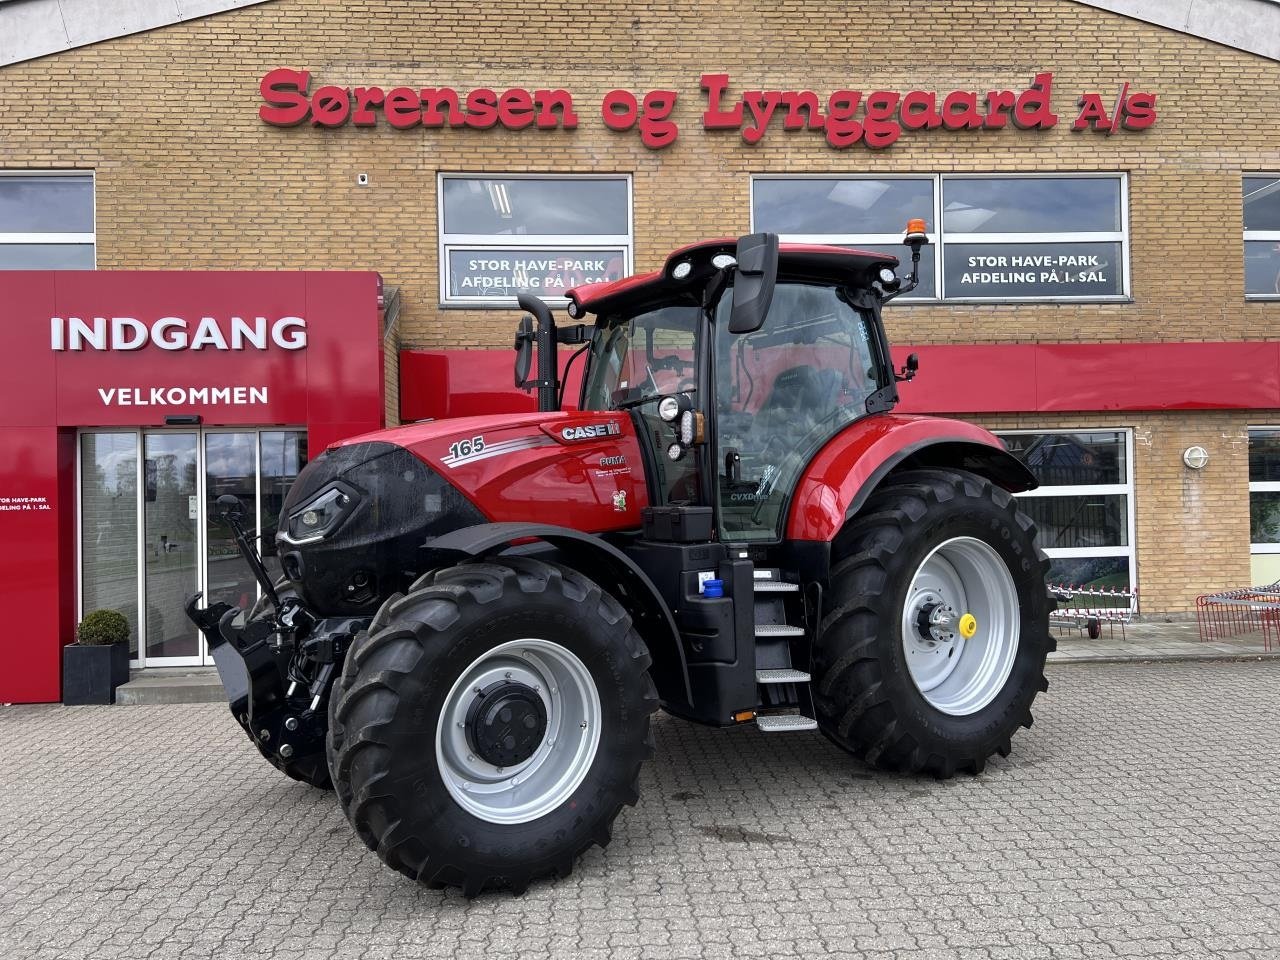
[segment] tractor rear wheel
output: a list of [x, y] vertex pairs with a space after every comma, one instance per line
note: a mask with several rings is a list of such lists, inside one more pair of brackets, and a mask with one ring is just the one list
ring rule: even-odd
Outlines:
[[971, 472], [938, 469], [903, 472], [878, 489], [835, 541], [831, 582], [814, 656], [815, 702], [820, 729], [834, 742], [869, 763], [892, 770], [949, 777], [959, 770], [979, 773], [992, 753], [1008, 756], [1013, 733], [1032, 724], [1031, 701], [1048, 686], [1042, 672], [1047, 654], [1056, 646], [1047, 629], [1051, 604], [1044, 582], [1049, 562], [1035, 544], [1035, 526], [1007, 492]]
[[389, 866], [427, 885], [457, 885], [470, 897], [489, 887], [508, 887], [517, 893], [544, 874], [568, 875], [577, 856], [594, 844], [606, 845], [622, 805], [637, 802], [639, 767], [654, 752], [650, 721], [658, 700], [648, 672], [650, 657], [624, 608], [594, 582], [571, 569], [525, 557], [500, 557], [442, 569], [423, 576], [406, 595], [389, 599], [347, 654], [343, 675], [334, 691], [328, 742], [330, 766], [344, 811], [361, 838]]

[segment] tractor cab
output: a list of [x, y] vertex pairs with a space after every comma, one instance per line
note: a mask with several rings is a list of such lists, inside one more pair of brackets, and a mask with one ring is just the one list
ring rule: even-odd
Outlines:
[[[653, 274], [570, 290], [570, 317], [594, 313], [598, 320], [588, 334], [581, 326], [560, 331], [559, 342], [586, 342], [587, 365], [579, 405], [584, 411], [630, 411], [642, 443], [651, 506], [711, 509], [719, 541], [776, 541], [782, 538], [788, 503], [803, 468], [826, 442], [856, 419], [891, 409], [897, 399], [896, 380], [879, 312], [884, 302], [915, 286], [919, 249], [925, 239], [923, 224], [913, 221], [907, 237], [913, 256], [913, 275], [899, 279], [897, 257], [830, 246], [782, 244], [769, 234], [705, 242], [678, 250]], [[521, 302], [537, 316], [536, 303]]]

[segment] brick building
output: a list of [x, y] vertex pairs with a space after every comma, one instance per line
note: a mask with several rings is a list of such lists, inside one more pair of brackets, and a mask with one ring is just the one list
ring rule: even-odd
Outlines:
[[[1032, 503], [1061, 581], [1139, 587], [1144, 612], [1186, 613], [1202, 591], [1280, 579], [1280, 160], [1278, 6], [1265, 0], [1196, 3], [1176, 18], [1154, 3], [1004, 2], [696, 5], [569, 0], [546, 8], [508, 3], [339, 4], [328, 0], [226, 0], [101, 4], [64, 0], [0, 2], [0, 268], [117, 271], [371, 271], [396, 292], [382, 318], [385, 422], [457, 413], [471, 402], [505, 402], [516, 286], [556, 295], [565, 285], [658, 266], [673, 247], [702, 238], [769, 229], [788, 237], [864, 246], [897, 243], [907, 215], [926, 217], [931, 239], [923, 288], [888, 311], [889, 338], [921, 353], [922, 375], [904, 390], [906, 408], [964, 415], [1003, 433], [1045, 483]], [[145, 445], [164, 441], [162, 410], [56, 422], [64, 453], [81, 465], [58, 502], [75, 561], [74, 588], [58, 601], [83, 610], [95, 549], [88, 515], [106, 504], [83, 464], [92, 446], [132, 457], [145, 488]], [[206, 417], [194, 434], [192, 470], [209, 470], [219, 429], [254, 433], [249, 482], [264, 509], [287, 470], [264, 474], [264, 450], [286, 426], [308, 436], [309, 420]], [[202, 533], [192, 582], [210, 587], [213, 543]], [[194, 636], [179, 655], [138, 662], [187, 662], [200, 656]], [[321, 432], [328, 439], [345, 420], [335, 412]], [[124, 534], [145, 540], [145, 517]]]

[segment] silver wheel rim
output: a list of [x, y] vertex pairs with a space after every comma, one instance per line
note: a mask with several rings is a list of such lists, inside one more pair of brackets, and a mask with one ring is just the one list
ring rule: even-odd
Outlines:
[[913, 683], [931, 706], [946, 714], [960, 716], [973, 714], [990, 704], [1006, 684], [1016, 658], [1020, 631], [1019, 601], [1013, 578], [1001, 556], [987, 542], [967, 536], [948, 540], [933, 549], [920, 565], [910, 583], [900, 626], [905, 659]]
[[[436, 758], [443, 782], [451, 797], [466, 811], [489, 823], [519, 824], [538, 819], [559, 806], [578, 788], [594, 761], [600, 739], [601, 709], [598, 691], [588, 668], [574, 653], [556, 643], [538, 638], [506, 642], [485, 653], [464, 670], [447, 694], [436, 732]], [[473, 752], [466, 738], [466, 718], [479, 689], [504, 680], [527, 685], [539, 695], [546, 713], [546, 731], [534, 754], [521, 762], [505, 768], [492, 765]]]

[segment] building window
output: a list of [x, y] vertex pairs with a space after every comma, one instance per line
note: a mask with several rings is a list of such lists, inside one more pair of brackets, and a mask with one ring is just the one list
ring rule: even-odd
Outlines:
[[1252, 579], [1259, 583], [1280, 582], [1280, 427], [1263, 427], [1249, 429], [1249, 471], [1250, 533], [1253, 575]]
[[921, 287], [903, 300], [990, 301], [1008, 302], [1027, 301], [1117, 300], [1128, 298], [1127, 178], [1121, 174], [1059, 174], [1051, 175], [959, 175], [845, 178], [761, 176], [753, 179], [753, 229], [777, 232], [787, 241], [835, 243], [904, 255], [902, 232], [910, 217], [926, 217], [933, 228], [921, 260]]
[[1243, 212], [1246, 297], [1253, 299], [1280, 299], [1280, 176], [1248, 176], [1243, 178]]
[[518, 293], [531, 292], [552, 303], [565, 303], [565, 291], [581, 284], [618, 279], [630, 273], [632, 257], [631, 178], [624, 176], [484, 176], [444, 174], [439, 177], [441, 300], [444, 305], [511, 305]]
[[[882, 178], [840, 178], [818, 177], [794, 178], [756, 177], [752, 184], [753, 229], [777, 233], [789, 242], [833, 244], [903, 257], [903, 232], [908, 219], [922, 217], [932, 226], [937, 223], [936, 178], [903, 176]], [[937, 299], [937, 233], [929, 233], [930, 244], [922, 249], [920, 286], [903, 299]]]
[[1037, 524], [1040, 544], [1051, 560], [1049, 583], [1095, 589], [1130, 589], [1136, 586], [1133, 501], [1132, 444], [1128, 429], [1073, 431], [1005, 431], [998, 433], [1012, 454], [1027, 466], [1041, 484], [1038, 488], [1019, 495], [1020, 505]]
[[92, 173], [16, 172], [0, 171], [0, 269], [18, 270], [67, 269], [95, 269], [94, 182]]

